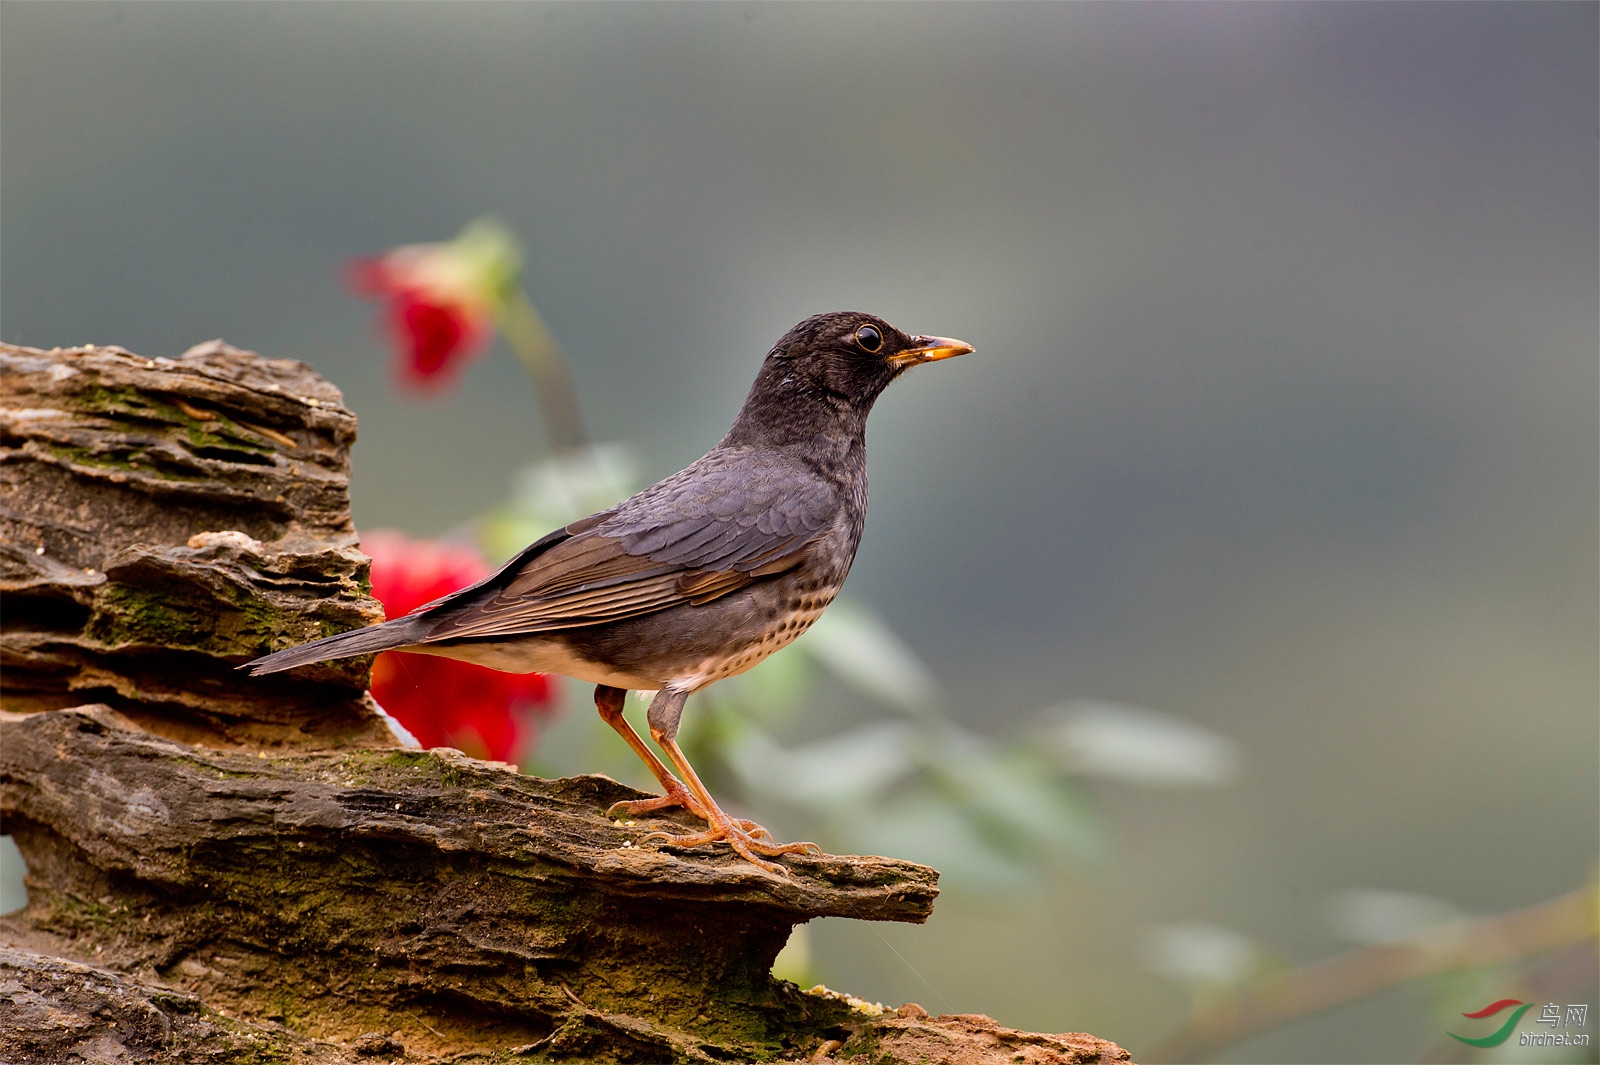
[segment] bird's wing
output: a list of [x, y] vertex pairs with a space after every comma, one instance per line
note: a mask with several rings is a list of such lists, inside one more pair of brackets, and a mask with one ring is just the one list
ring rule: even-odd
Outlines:
[[797, 465], [754, 452], [714, 454], [612, 509], [572, 525], [533, 546], [491, 578], [427, 610], [436, 618], [422, 642], [530, 634], [596, 624], [688, 604], [704, 604], [764, 577], [799, 565], [809, 544], [826, 530], [838, 506], [838, 493], [830, 482]]

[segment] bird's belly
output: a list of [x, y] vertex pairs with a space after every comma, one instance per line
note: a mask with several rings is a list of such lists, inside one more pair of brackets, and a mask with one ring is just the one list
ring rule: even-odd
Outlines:
[[718, 680], [737, 675], [752, 668], [774, 652], [793, 642], [818, 618], [832, 599], [832, 595], [812, 601], [808, 601], [793, 610], [782, 623], [750, 642], [722, 653], [707, 656], [688, 669], [668, 679], [665, 686], [679, 692], [695, 692]]
[[491, 642], [412, 646], [404, 649], [409, 652], [431, 654], [460, 660], [506, 672], [559, 674], [587, 682], [634, 690], [653, 690], [663, 686], [663, 678], [646, 676], [589, 659], [576, 653], [562, 641], [528, 637], [520, 640], [497, 639]]

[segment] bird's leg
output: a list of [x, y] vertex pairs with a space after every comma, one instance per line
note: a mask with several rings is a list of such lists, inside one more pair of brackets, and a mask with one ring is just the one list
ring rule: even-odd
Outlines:
[[[598, 684], [595, 696], [597, 708], [602, 717], [629, 745], [647, 765], [663, 787], [664, 795], [655, 798], [619, 801], [607, 809], [607, 817], [619, 816], [637, 817], [675, 806], [681, 806], [695, 816], [709, 821], [705, 809], [649, 748], [627, 722], [623, 714], [626, 690]], [[733, 819], [742, 829], [759, 838], [772, 839], [770, 832], [755, 822], [742, 819]]]
[[775, 863], [767, 861], [757, 855], [776, 856], [789, 853], [820, 852], [820, 848], [809, 842], [777, 844], [768, 830], [749, 820], [732, 818], [720, 809], [675, 741], [679, 719], [687, 694], [662, 689], [649, 707], [648, 719], [652, 737], [667, 755], [682, 776], [683, 781], [704, 812], [695, 812], [708, 823], [708, 829], [702, 833], [683, 835], [654, 832], [644, 837], [644, 841], [657, 841], [680, 847], [689, 847], [725, 840], [741, 857], [770, 872], [787, 875], [787, 870]]
[[682, 806], [698, 817], [705, 818], [705, 812], [701, 806], [644, 742], [623, 716], [626, 690], [606, 685], [597, 685], [595, 692], [595, 700], [598, 711], [603, 720], [619, 734], [646, 764], [663, 788], [665, 794], [656, 798], [616, 802], [607, 811], [608, 818], [620, 814], [633, 817], [675, 806]]

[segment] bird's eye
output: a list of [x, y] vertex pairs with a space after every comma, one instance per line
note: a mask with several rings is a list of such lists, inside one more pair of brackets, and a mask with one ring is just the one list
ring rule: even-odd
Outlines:
[[855, 335], [856, 342], [863, 350], [870, 353], [877, 352], [882, 346], [883, 341], [880, 331], [869, 323], [859, 327]]

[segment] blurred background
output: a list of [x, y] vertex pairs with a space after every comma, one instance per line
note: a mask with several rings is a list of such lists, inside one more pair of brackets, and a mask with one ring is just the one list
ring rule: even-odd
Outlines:
[[[1600, 845], [1600, 572], [1598, 8], [1591, 4], [1138, 5], [8, 4], [0, 8], [0, 339], [39, 347], [97, 341], [170, 357], [209, 337], [315, 365], [362, 419], [352, 489], [357, 526], [457, 538], [468, 515], [538, 514], [550, 449], [526, 374], [498, 344], [437, 395], [403, 390], [373, 307], [347, 291], [346, 262], [403, 243], [446, 240], [487, 212], [523, 242], [521, 283], [566, 351], [586, 426], [618, 495], [682, 467], [720, 438], [772, 341], [807, 314], [851, 307], [975, 344], [976, 354], [910, 374], [879, 402], [870, 434], [873, 509], [843, 618], [701, 710], [701, 745], [730, 804], [788, 835], [930, 861], [946, 869], [946, 892], [925, 928], [827, 921], [810, 928], [790, 971], [872, 1000], [991, 1015], [1021, 1029], [1093, 1031], [1149, 1062], [1182, 1055], [1181, 1027], [1251, 981], [1448, 920], [1528, 907], [1593, 884]], [[1504, 996], [1587, 1004], [1590, 1041], [1599, 1033], [1593, 963], [1551, 978], [1534, 957], [1389, 987], [1209, 1051], [1228, 1061], [1595, 1060], [1595, 1048], [1471, 1050], [1444, 1037], [1462, 1013]], [[615, 737], [594, 739], [587, 688], [569, 683], [530, 763], [540, 771], [637, 773]]]

